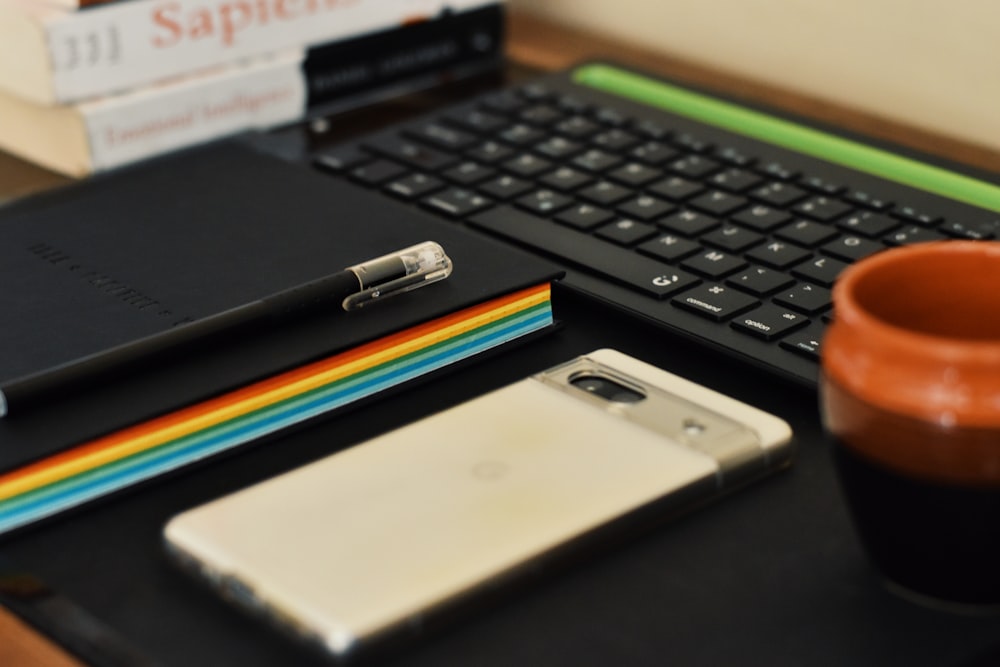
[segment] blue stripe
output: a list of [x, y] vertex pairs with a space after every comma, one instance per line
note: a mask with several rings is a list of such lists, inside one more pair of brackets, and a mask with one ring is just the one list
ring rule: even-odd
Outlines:
[[552, 324], [551, 309], [539, 313], [518, 317], [506, 322], [505, 326], [487, 330], [458, 344], [442, 346], [428, 355], [419, 354], [404, 364], [391, 364], [378, 374], [357, 381], [337, 382], [335, 386], [311, 392], [305, 397], [293, 398], [234, 419], [233, 423], [212, 427], [210, 434], [198, 434], [179, 440], [180, 448], [167, 444], [130, 458], [118, 465], [110, 464], [96, 470], [100, 474], [88, 476], [77, 484], [56, 483], [50, 493], [26, 492], [31, 498], [15, 497], [0, 503], [0, 533], [10, 530], [126, 487], [312, 418], [504, 343]]

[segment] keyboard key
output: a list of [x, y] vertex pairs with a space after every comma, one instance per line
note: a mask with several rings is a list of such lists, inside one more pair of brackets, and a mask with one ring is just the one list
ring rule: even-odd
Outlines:
[[754, 163], [754, 159], [746, 155], [733, 147], [719, 147], [715, 153], [715, 157], [727, 164], [737, 167], [749, 167]]
[[493, 202], [473, 191], [461, 188], [451, 188], [423, 199], [421, 203], [428, 208], [453, 218], [465, 217], [489, 207]]
[[629, 219], [620, 219], [599, 229], [594, 233], [598, 237], [623, 246], [630, 246], [650, 238], [656, 234], [657, 230], [655, 226]]
[[811, 256], [810, 252], [792, 244], [779, 241], [773, 241], [761, 245], [747, 252], [746, 257], [751, 260], [779, 270], [784, 270], [807, 259]]
[[701, 138], [687, 132], [683, 132], [675, 135], [671, 138], [671, 142], [679, 148], [689, 152], [698, 153], [706, 153], [712, 149], [712, 144]]
[[437, 147], [453, 151], [462, 151], [477, 143], [477, 139], [474, 135], [434, 122], [419, 124], [405, 133], [418, 140], [427, 142]]
[[782, 348], [803, 356], [814, 361], [819, 362], [821, 358], [821, 344], [824, 331], [823, 327], [818, 324], [812, 324], [806, 328], [796, 332], [784, 339], [779, 344]]
[[866, 191], [858, 190], [851, 190], [845, 195], [845, 199], [851, 203], [878, 211], [886, 211], [894, 206], [892, 202], [884, 198]]
[[747, 190], [760, 184], [764, 180], [752, 172], [744, 169], [733, 168], [722, 171], [716, 174], [709, 179], [709, 183], [718, 188], [732, 192], [739, 193]]
[[811, 248], [829, 241], [838, 236], [838, 231], [830, 226], [809, 220], [798, 220], [775, 231], [775, 236], [780, 239], [792, 242], [798, 245]]
[[669, 162], [666, 167], [681, 176], [692, 179], [698, 180], [710, 175], [721, 168], [721, 164], [708, 158], [697, 155], [690, 155]]
[[815, 315], [830, 308], [832, 302], [830, 290], [812, 285], [803, 283], [789, 290], [778, 294], [773, 300], [776, 304], [788, 307], [798, 312], [808, 315]]
[[768, 232], [780, 226], [790, 220], [791, 216], [784, 212], [768, 206], [760, 205], [756, 205], [742, 211], [734, 215], [731, 219], [740, 224], [762, 232]]
[[507, 113], [513, 113], [525, 107], [527, 104], [525, 100], [512, 91], [501, 91], [483, 97], [482, 104], [487, 109], [504, 114]]
[[517, 205], [525, 209], [538, 215], [547, 216], [551, 215], [567, 207], [573, 203], [573, 199], [569, 197], [551, 190], [542, 189], [523, 196], [516, 200]]
[[621, 283], [653, 298], [664, 298], [698, 283], [698, 279], [684, 271], [581, 233], [507, 206], [500, 206], [472, 216], [469, 221], [473, 227], [514, 240]]
[[738, 256], [715, 250], [710, 250], [691, 256], [682, 262], [681, 266], [704, 277], [714, 279], [720, 279], [747, 266], [747, 262]]
[[641, 253], [672, 263], [677, 262], [703, 249], [698, 243], [673, 235], [667, 234], [641, 244], [637, 249]]
[[504, 175], [480, 185], [478, 189], [485, 194], [493, 198], [501, 200], [505, 200], [513, 198], [528, 192], [533, 188], [532, 182], [511, 176]]
[[556, 105], [563, 111], [576, 115], [586, 113], [591, 105], [576, 97], [569, 95], [562, 95], [556, 101]]
[[632, 149], [629, 154], [633, 158], [639, 161], [652, 166], [659, 166], [669, 160], [677, 159], [677, 153], [667, 145], [658, 141], [648, 141]]
[[1000, 228], [1000, 224], [996, 223], [963, 223], [954, 221], [945, 223], [939, 227], [940, 231], [954, 238], [969, 240], [986, 240], [995, 238]]
[[595, 118], [602, 124], [612, 127], [625, 127], [628, 123], [628, 119], [617, 110], [605, 107], [595, 109], [594, 114]]
[[617, 181], [629, 187], [638, 188], [652, 181], [662, 178], [663, 174], [661, 171], [636, 162], [631, 162], [613, 170], [607, 174], [610, 179]]
[[796, 170], [776, 161], [767, 161], [758, 165], [757, 170], [766, 176], [784, 181], [789, 181], [794, 179], [799, 174]]
[[727, 279], [726, 283], [759, 297], [770, 294], [793, 285], [795, 281], [787, 274], [774, 270], [762, 267], [752, 267]]
[[602, 128], [599, 125], [582, 116], [573, 116], [557, 124], [555, 128], [557, 132], [570, 138], [579, 140], [586, 139], [595, 134]]
[[825, 254], [847, 262], [854, 262], [886, 248], [883, 244], [875, 241], [850, 234], [822, 246], [821, 251]]
[[885, 243], [895, 246], [926, 242], [945, 240], [946, 236], [934, 230], [921, 226], [914, 225], [894, 231], [883, 239]]
[[407, 169], [400, 164], [386, 160], [379, 159], [369, 163], [356, 167], [350, 171], [351, 178], [361, 183], [372, 186], [382, 184], [388, 181], [399, 177], [406, 173]]
[[524, 153], [502, 163], [503, 168], [511, 172], [518, 177], [529, 179], [552, 169], [552, 163], [539, 157], [529, 153]]
[[840, 217], [850, 212], [852, 208], [843, 202], [825, 197], [816, 197], [805, 200], [794, 207], [794, 212], [812, 219], [824, 222], [828, 222]]
[[818, 193], [830, 196], [837, 195], [845, 189], [842, 185], [837, 184], [816, 176], [804, 176], [797, 181], [804, 187]]
[[579, 188], [592, 182], [595, 179], [590, 174], [568, 167], [561, 167], [543, 176], [539, 179], [539, 183], [551, 188], [568, 192]]
[[794, 267], [791, 272], [796, 277], [827, 287], [832, 287], [842, 271], [850, 265], [828, 257], [815, 257]]
[[507, 159], [514, 154], [514, 150], [505, 145], [495, 141], [487, 141], [470, 150], [465, 154], [469, 157], [480, 162], [491, 164]]
[[372, 159], [370, 154], [355, 146], [349, 146], [345, 147], [340, 147], [320, 153], [314, 159], [314, 164], [318, 167], [324, 170], [334, 172], [340, 172], [348, 170], [358, 166]]
[[413, 141], [387, 134], [383, 134], [364, 143], [366, 147], [385, 156], [407, 164], [423, 171], [437, 171], [450, 166], [459, 160], [454, 156]]
[[572, 164], [575, 166], [588, 171], [597, 173], [604, 172], [616, 166], [622, 162], [622, 158], [607, 152], [596, 149], [591, 149], [573, 159]]
[[612, 219], [614, 215], [611, 211], [588, 204], [578, 204], [558, 214], [555, 219], [559, 222], [581, 230], [590, 230]]
[[390, 182], [385, 188], [390, 193], [407, 200], [413, 200], [424, 196], [444, 186], [444, 182], [428, 175], [419, 173], [415, 173], [398, 180]]
[[539, 143], [545, 140], [548, 136], [544, 131], [523, 123], [519, 123], [506, 128], [497, 135], [501, 140], [509, 144], [522, 148], [531, 145]]
[[666, 125], [654, 121], [646, 120], [637, 120], [633, 126], [633, 130], [638, 134], [643, 137], [660, 141], [667, 139], [673, 134]]
[[809, 325], [810, 321], [800, 314], [773, 304], [766, 304], [761, 307], [739, 316], [730, 325], [738, 331], [768, 341], [773, 341], [791, 332]]
[[442, 175], [449, 180], [458, 184], [467, 186], [476, 184], [481, 182], [496, 175], [496, 170], [473, 161], [465, 161], [443, 172]]
[[748, 203], [746, 199], [740, 196], [717, 190], [699, 196], [689, 201], [688, 205], [692, 208], [696, 209], [713, 216], [724, 217], [742, 208]]
[[508, 122], [504, 117], [484, 111], [476, 109], [464, 109], [449, 113], [445, 117], [446, 120], [464, 128], [482, 133], [490, 133], [495, 131], [502, 127], [506, 126]]
[[787, 207], [804, 198], [807, 196], [807, 192], [799, 188], [785, 183], [777, 182], [773, 182], [755, 189], [750, 192], [751, 197], [767, 204], [780, 208]]
[[564, 119], [564, 114], [558, 109], [546, 104], [534, 105], [522, 110], [519, 115], [519, 118], [526, 123], [538, 126], [546, 126], [551, 125]]
[[578, 153], [583, 150], [583, 145], [569, 140], [562, 137], [552, 137], [535, 146], [535, 151], [548, 158], [555, 160], [563, 160]]
[[631, 217], [644, 221], [650, 221], [669, 213], [675, 209], [674, 205], [664, 201], [648, 195], [641, 195], [637, 197], [626, 201], [618, 205], [618, 211], [626, 216]]
[[671, 303], [684, 309], [714, 321], [721, 322], [753, 308], [760, 303], [755, 298], [739, 291], [716, 284], [707, 284], [699, 286], [673, 298]]
[[639, 142], [639, 138], [619, 128], [615, 128], [600, 133], [591, 138], [591, 142], [596, 146], [604, 150], [617, 153], [624, 152], [636, 146]]
[[690, 198], [704, 191], [705, 187], [698, 183], [679, 177], [670, 177], [654, 184], [646, 188], [649, 192], [675, 202], [680, 202]]
[[738, 253], [762, 241], [764, 237], [757, 233], [735, 225], [725, 225], [715, 230], [702, 236], [701, 240], [708, 245], [731, 252]]
[[845, 218], [838, 223], [838, 227], [852, 233], [859, 234], [872, 238], [877, 238], [883, 236], [893, 229], [899, 226], [899, 222], [889, 216], [868, 211], [861, 211]]
[[693, 211], [684, 210], [662, 218], [659, 222], [660, 226], [668, 230], [690, 237], [697, 236], [709, 231], [720, 225], [719, 220], [710, 216]]
[[554, 97], [553, 91], [541, 83], [533, 82], [521, 86], [519, 91], [522, 97], [528, 101], [537, 102], [548, 100]]
[[941, 216], [935, 215], [931, 213], [921, 211], [910, 206], [899, 206], [892, 211], [892, 215], [907, 223], [917, 224], [930, 227], [940, 223], [942, 220]]
[[634, 194], [632, 190], [616, 184], [606, 181], [601, 181], [578, 192], [579, 196], [584, 199], [600, 206], [611, 207]]

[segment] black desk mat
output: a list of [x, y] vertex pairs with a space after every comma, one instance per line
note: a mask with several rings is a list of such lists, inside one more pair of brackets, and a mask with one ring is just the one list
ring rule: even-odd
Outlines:
[[[570, 295], [556, 293], [557, 314], [566, 325], [557, 333], [490, 357], [297, 433], [295, 437], [248, 449], [0, 541], [0, 554], [27, 567], [109, 626], [156, 664], [186, 666], [322, 665], [330, 663], [226, 605], [171, 566], [163, 555], [160, 532], [168, 517], [207, 500], [264, 479], [582, 353], [609, 345], [788, 419], [795, 431], [799, 450], [793, 468], [697, 511], [543, 577], [434, 635], [410, 642], [370, 664], [420, 666], [465, 665], [673, 665], [864, 666], [885, 665], [977, 667], [1000, 664], [1000, 616], [957, 616], [917, 606], [886, 592], [860, 552], [839, 494], [819, 422], [815, 395], [712, 355], [683, 341]], [[358, 113], [323, 134], [289, 129], [258, 138], [264, 149], [296, 160], [325, 142], [455, 99], [447, 91], [392, 102], [389, 115]], [[521, 80], [532, 72], [516, 67], [511, 75]]]
[[788, 420], [796, 431], [799, 452], [793, 468], [698, 511], [561, 570], [550, 572], [513, 594], [430, 637], [421, 638], [380, 657], [376, 665], [723, 665], [987, 665], [1000, 660], [1000, 617], [965, 617], [926, 609], [900, 599], [884, 590], [860, 553], [839, 496], [811, 393], [713, 359], [677, 340], [560, 293], [556, 305], [566, 326], [558, 333], [498, 355], [298, 433], [295, 437], [254, 448], [25, 532], [0, 546], [7, 558], [30, 566], [53, 586], [103, 620], [159, 665], [324, 665], [324, 660], [228, 607], [170, 565], [161, 551], [160, 529], [168, 517], [193, 505], [307, 462], [355, 442], [597, 347], [611, 346], [755, 404]]

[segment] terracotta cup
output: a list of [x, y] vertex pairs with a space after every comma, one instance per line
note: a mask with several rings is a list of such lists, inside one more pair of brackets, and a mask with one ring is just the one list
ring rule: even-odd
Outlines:
[[889, 250], [864, 259], [844, 272], [834, 288], [834, 319], [823, 341], [821, 407], [826, 430], [832, 436], [834, 457], [842, 489], [862, 544], [891, 587], [922, 599], [978, 608], [1000, 605], [1000, 243], [948, 241]]

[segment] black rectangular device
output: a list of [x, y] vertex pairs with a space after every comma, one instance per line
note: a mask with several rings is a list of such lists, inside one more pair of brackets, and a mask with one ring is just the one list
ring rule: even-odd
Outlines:
[[696, 91], [616, 64], [592, 62], [462, 103], [312, 154], [317, 168], [561, 262], [568, 270], [564, 286], [703, 344], [707, 350], [726, 353], [810, 388], [816, 386], [822, 335], [831, 317], [831, 289], [839, 274], [855, 261], [889, 247], [943, 239], [991, 239], [1000, 234], [1000, 180], [996, 175], [976, 174], [895, 149]]

